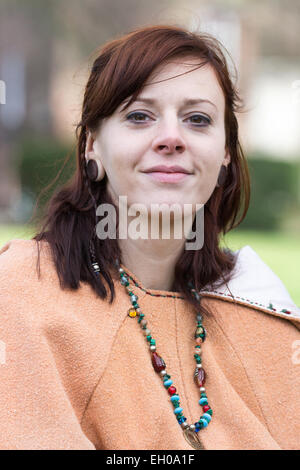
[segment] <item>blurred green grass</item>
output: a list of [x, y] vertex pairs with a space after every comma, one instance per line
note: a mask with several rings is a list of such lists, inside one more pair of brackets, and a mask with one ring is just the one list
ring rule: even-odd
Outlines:
[[235, 230], [226, 235], [225, 239], [225, 243], [230, 249], [237, 250], [246, 245], [251, 246], [263, 260], [283, 282], [293, 300], [300, 307], [300, 237], [295, 234], [291, 234], [284, 232], [262, 232], [243, 230]]
[[[235, 230], [226, 235], [224, 242], [230, 249], [237, 250], [246, 245], [250, 245], [258, 254], [262, 259], [280, 278], [285, 285], [295, 303], [300, 307], [300, 237], [294, 234], [290, 234], [281, 232], [261, 232], [246, 230]], [[15, 226], [13, 225], [0, 225], [0, 246], [14, 238], [20, 238], [29, 239], [34, 235], [34, 231], [33, 227], [22, 225]]]
[[33, 227], [25, 225], [0, 225], [0, 247], [8, 241], [15, 238], [30, 239], [35, 234], [34, 229]]

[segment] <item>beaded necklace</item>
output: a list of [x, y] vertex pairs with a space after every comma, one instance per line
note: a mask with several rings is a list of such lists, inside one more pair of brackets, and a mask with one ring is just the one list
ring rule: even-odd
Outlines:
[[[156, 340], [151, 336], [151, 332], [147, 325], [144, 314], [138, 304], [138, 297], [132, 292], [128, 277], [118, 260], [115, 261], [119, 271], [121, 284], [124, 286], [130, 298], [132, 306], [128, 311], [128, 315], [131, 319], [137, 317], [143, 333], [149, 346], [152, 364], [155, 372], [159, 373], [163, 381], [163, 384], [169, 393], [171, 402], [174, 408], [174, 413], [178, 423], [182, 428], [185, 439], [194, 449], [203, 450], [203, 446], [197, 434], [201, 429], [207, 427], [211, 420], [213, 412], [208, 403], [205, 386], [206, 374], [201, 363], [201, 356], [202, 352], [201, 345], [205, 340], [207, 334], [206, 330], [202, 324], [202, 316], [198, 311], [196, 316], [197, 324], [195, 335], [195, 339], [196, 343], [194, 356], [196, 363], [196, 368], [194, 374], [194, 380], [200, 392], [200, 396], [199, 403], [204, 412], [196, 423], [190, 425], [186, 422], [186, 418], [183, 414], [183, 410], [180, 406], [180, 398], [174, 385], [170, 375], [166, 372], [166, 365], [162, 357], [157, 354], [156, 349]], [[96, 276], [100, 276], [100, 268], [96, 260], [93, 249], [91, 252], [92, 264]], [[201, 299], [198, 292], [197, 292], [190, 283], [190, 290], [199, 304]]]
[[[196, 423], [192, 424], [188, 424], [184, 415], [182, 407], [180, 405], [180, 398], [174, 385], [170, 375], [166, 372], [166, 365], [163, 359], [156, 351], [156, 341], [152, 336], [146, 320], [145, 315], [142, 311], [138, 303], [138, 297], [133, 293], [126, 273], [117, 260], [116, 263], [119, 271], [121, 284], [124, 286], [130, 298], [132, 306], [128, 311], [128, 316], [132, 318], [137, 318], [147, 342], [149, 346], [152, 364], [155, 372], [159, 373], [170, 397], [170, 401], [174, 408], [174, 413], [178, 423], [181, 427], [185, 438], [190, 445], [195, 449], [199, 449], [204, 450], [197, 433], [203, 428], [207, 427], [211, 420], [213, 412], [209, 405], [204, 385], [206, 377], [206, 375], [201, 363], [201, 355], [202, 353], [201, 344], [205, 341], [207, 332], [202, 324], [202, 316], [198, 311], [196, 316], [197, 324], [195, 335], [195, 339], [196, 343], [195, 347], [194, 356], [196, 363], [196, 368], [194, 374], [194, 380], [200, 392], [199, 404], [202, 408], [204, 412]], [[191, 291], [195, 298], [200, 304], [200, 294], [190, 285]]]

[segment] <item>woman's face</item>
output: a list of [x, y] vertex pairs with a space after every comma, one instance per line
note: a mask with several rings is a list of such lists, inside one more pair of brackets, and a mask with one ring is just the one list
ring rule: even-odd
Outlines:
[[[177, 58], [157, 68], [136, 100], [126, 110], [122, 111], [125, 102], [108, 118], [102, 121], [99, 129], [95, 136], [88, 139], [88, 151], [94, 151], [102, 163], [108, 178], [108, 191], [117, 205], [119, 196], [127, 196], [128, 205], [135, 203], [144, 204], [149, 210], [152, 204], [205, 204], [214, 190], [221, 165], [229, 163], [230, 157], [225, 148], [225, 138], [224, 119], [225, 103], [224, 96], [213, 69], [207, 65], [185, 74], [200, 64], [198, 59], [181, 59]], [[162, 165], [164, 169], [154, 168]]]

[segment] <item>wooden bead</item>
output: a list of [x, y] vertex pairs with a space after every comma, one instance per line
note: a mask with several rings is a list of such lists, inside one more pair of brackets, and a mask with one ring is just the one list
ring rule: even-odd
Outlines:
[[206, 375], [204, 369], [202, 368], [199, 369], [197, 368], [194, 375], [194, 379], [196, 384], [200, 389], [201, 386], [202, 388], [204, 384], [206, 379]]

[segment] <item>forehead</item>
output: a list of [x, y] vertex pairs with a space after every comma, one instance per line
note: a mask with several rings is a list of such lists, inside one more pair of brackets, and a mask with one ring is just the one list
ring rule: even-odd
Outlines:
[[192, 98], [197, 98], [208, 99], [212, 101], [219, 107], [224, 107], [225, 100], [223, 91], [219, 83], [216, 72], [212, 66], [208, 64], [203, 65], [203, 62], [199, 59], [186, 57], [174, 59], [163, 64], [156, 68], [147, 81], [141, 93], [143, 96], [154, 95], [158, 95], [163, 99], [182, 99], [187, 97]]

